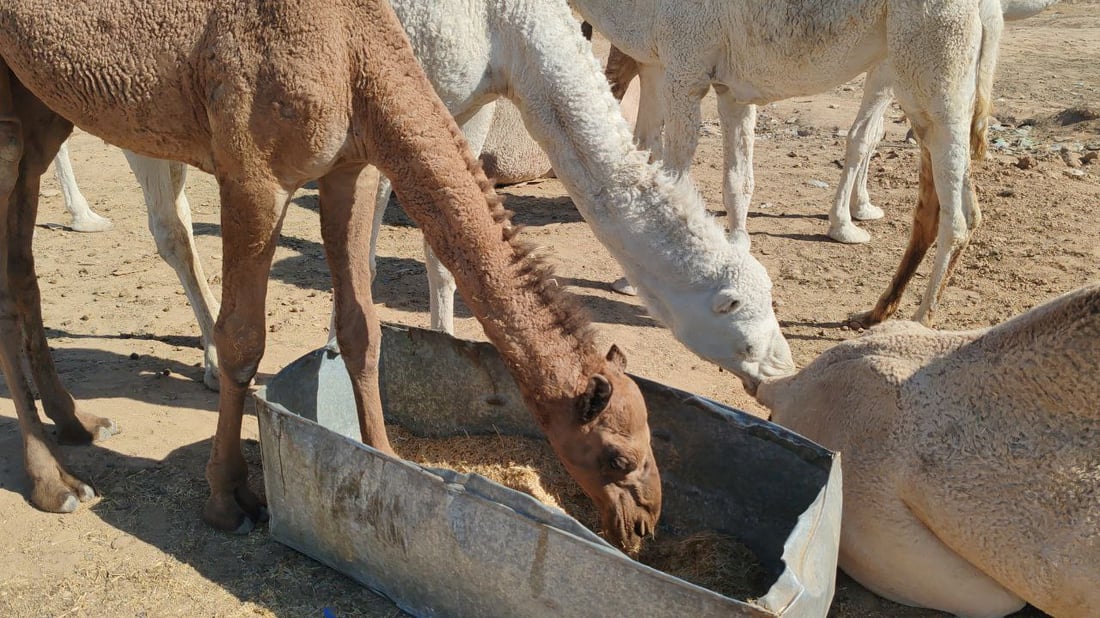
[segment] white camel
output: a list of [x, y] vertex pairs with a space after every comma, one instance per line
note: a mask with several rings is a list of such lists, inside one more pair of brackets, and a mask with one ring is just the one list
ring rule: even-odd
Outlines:
[[[469, 123], [484, 113], [483, 104], [505, 95], [517, 105], [527, 128], [548, 155], [556, 173], [598, 239], [619, 262], [653, 316], [667, 326], [692, 352], [737, 374], [751, 392], [761, 378], [789, 373], [795, 368], [771, 305], [771, 283], [763, 266], [745, 248], [731, 244], [688, 180], [672, 180], [635, 147], [631, 132], [577, 23], [564, 0], [442, 0], [429, 6], [415, 0], [393, 0], [391, 4], [403, 22], [421, 62], [441, 97], [466, 131], [473, 152], [480, 150], [488, 123]], [[217, 306], [205, 285], [190, 235], [183, 192], [183, 168], [177, 164], [148, 161], [138, 164], [139, 156], [127, 155], [144, 188], [159, 251], [177, 270], [190, 298], [205, 297], [192, 305], [197, 313], [210, 314]], [[206, 384], [216, 383], [214, 348], [206, 319], [199, 315], [207, 364]], [[444, 268], [428, 268], [430, 276], [450, 279]], [[453, 298], [453, 282], [436, 285]], [[157, 232], [158, 228], [174, 229], [184, 235]]]
[[[883, 118], [888, 105], [893, 99], [893, 78], [887, 63], [880, 63], [867, 72], [864, 85], [864, 93], [858, 113], [847, 135], [846, 156], [830, 217], [829, 237], [844, 243], [862, 243], [870, 241], [870, 234], [853, 224], [853, 220], [875, 220], [884, 217], [883, 210], [871, 202], [867, 186], [867, 178], [871, 157], [877, 144], [885, 136]], [[1004, 21], [1016, 21], [1031, 17], [1055, 4], [1060, 0], [1000, 0]], [[838, 214], [846, 208], [851, 216], [845, 219]], [[751, 157], [751, 148], [747, 151], [733, 156]]]
[[875, 593], [903, 604], [932, 608], [964, 616], [1004, 616], [1028, 603], [1057, 618], [1092, 618], [1100, 611], [1100, 344], [1100, 285], [1094, 284], [1058, 298], [995, 327], [967, 332], [938, 332], [912, 322], [897, 321], [874, 328], [866, 335], [834, 346], [797, 374], [760, 384], [757, 398], [772, 410], [772, 420], [843, 454], [844, 504], [838, 565], [848, 574]]
[[[890, 286], [870, 313], [859, 318], [865, 325], [879, 322], [894, 313], [905, 287], [933, 241], [938, 245], [929, 284], [915, 318], [929, 321], [958, 258], [980, 220], [980, 210], [969, 179], [970, 155], [983, 153], [998, 41], [1004, 25], [999, 0], [835, 0], [826, 4], [804, 0], [685, 3], [678, 0], [570, 0], [581, 15], [616, 46], [639, 63], [642, 91], [636, 133], [641, 145], [652, 150], [675, 177], [687, 176], [697, 143], [701, 97], [715, 88], [725, 147], [724, 204], [730, 214], [734, 242], [747, 247], [746, 217], [753, 183], [751, 156], [756, 104], [820, 92], [848, 80], [878, 64], [887, 63], [892, 74], [895, 92], [922, 145], [921, 188], [909, 245]], [[834, 213], [839, 221], [851, 221], [848, 207]]]

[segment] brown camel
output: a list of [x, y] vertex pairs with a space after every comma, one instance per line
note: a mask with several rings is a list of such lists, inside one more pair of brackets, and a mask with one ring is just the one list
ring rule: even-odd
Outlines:
[[81, 413], [58, 379], [46, 345], [31, 246], [40, 177], [75, 124], [111, 143], [153, 157], [186, 162], [216, 176], [220, 186], [224, 264], [222, 302], [214, 337], [221, 357], [219, 419], [206, 474], [211, 490], [203, 518], [218, 529], [247, 533], [266, 513], [261, 499], [249, 489], [239, 438], [244, 400], [264, 350], [266, 281], [289, 196], [310, 179], [319, 181], [322, 234], [334, 283], [338, 340], [353, 383], [364, 443], [392, 454], [384, 426], [377, 382], [380, 328], [372, 303], [367, 255], [377, 175], [363, 172], [370, 163], [387, 175], [485, 331], [503, 355], [525, 398], [563, 463], [599, 507], [606, 536], [621, 547], [632, 550], [652, 531], [660, 512], [660, 478], [651, 451], [645, 404], [616, 347], [605, 356], [596, 352], [588, 324], [567, 297], [548, 284], [547, 272], [514, 237], [517, 231], [420, 68], [393, 10], [382, 0], [239, 2], [231, 0], [112, 0], [64, 5], [47, 0], [7, 0], [0, 10], [0, 244], [0, 366], [17, 407], [35, 506], [66, 513], [95, 492], [65, 470], [45, 435], [18, 359], [22, 339], [46, 413], [57, 423], [61, 440], [85, 442], [115, 433], [112, 421]]

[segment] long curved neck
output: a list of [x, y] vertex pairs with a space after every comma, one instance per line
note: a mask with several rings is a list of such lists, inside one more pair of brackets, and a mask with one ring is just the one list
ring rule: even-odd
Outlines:
[[[546, 269], [513, 237], [516, 231], [454, 122], [438, 97], [428, 95], [432, 88], [407, 44], [397, 41], [372, 42], [373, 55], [358, 65], [361, 76], [353, 134], [365, 136], [357, 146], [390, 179], [406, 211], [419, 225], [436, 255], [454, 276], [458, 290], [505, 361], [528, 400], [573, 398], [584, 386], [583, 376], [599, 361], [586, 319], [568, 296], [549, 283]], [[372, 17], [377, 20], [396, 19], [390, 12]]]
[[526, 13], [514, 12], [506, 17], [515, 22], [497, 30], [523, 34], [505, 42], [512, 46], [500, 55], [511, 86], [513, 99], [522, 114], [527, 129], [548, 155], [558, 178], [563, 182], [577, 207], [603, 245], [614, 255], [645, 298], [654, 299], [706, 278], [718, 264], [727, 264], [733, 251], [719, 223], [707, 214], [704, 203], [689, 182], [673, 183], [636, 148], [630, 128], [625, 121], [588, 43], [568, 11], [547, 10]]

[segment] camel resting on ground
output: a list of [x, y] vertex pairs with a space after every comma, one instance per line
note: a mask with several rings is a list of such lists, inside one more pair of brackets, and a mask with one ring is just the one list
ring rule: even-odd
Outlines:
[[59, 379], [45, 337], [32, 246], [40, 177], [76, 124], [111, 143], [149, 157], [186, 162], [216, 176], [220, 188], [223, 261], [222, 303], [213, 335], [220, 354], [219, 419], [206, 474], [211, 490], [202, 515], [215, 528], [244, 533], [265, 516], [263, 501], [248, 485], [248, 468], [240, 449], [241, 418], [248, 388], [264, 353], [266, 281], [290, 196], [309, 180], [318, 180], [322, 238], [333, 279], [337, 336], [353, 387], [363, 442], [390, 454], [378, 387], [380, 325], [373, 305], [367, 256], [378, 175], [368, 165], [385, 173], [442, 263], [455, 274], [456, 284], [518, 384], [522, 397], [566, 468], [598, 507], [604, 532], [617, 546], [630, 550], [654, 529], [661, 507], [660, 477], [652, 454], [645, 403], [617, 347], [599, 354], [589, 323], [524, 245], [448, 112], [426, 78], [391, 7], [381, 0], [334, 3], [319, 0], [243, 3], [232, 0], [148, 2], [141, 0], [64, 4], [39, 0], [8, 0], [0, 6], [0, 314], [0, 365], [19, 416], [32, 503], [47, 511], [70, 512], [95, 491], [63, 467], [38, 415], [19, 357], [25, 351], [47, 415], [56, 422], [61, 439], [85, 442], [117, 432], [114, 422], [81, 412]]
[[772, 420], [843, 454], [844, 500], [839, 566], [875, 593], [901, 603], [938, 609], [964, 616], [1004, 616], [1029, 603], [1056, 617], [1093, 618], [1100, 609], [1100, 286], [1094, 284], [1055, 299], [995, 327], [965, 332], [939, 332], [912, 322], [887, 323], [827, 351], [798, 374], [762, 383], [757, 398], [772, 410]]

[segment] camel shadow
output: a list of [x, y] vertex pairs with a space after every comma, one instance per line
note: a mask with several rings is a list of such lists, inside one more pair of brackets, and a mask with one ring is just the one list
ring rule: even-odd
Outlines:
[[[265, 526], [244, 537], [215, 531], [203, 523], [200, 515], [208, 490], [202, 474], [212, 440], [208, 439], [176, 448], [162, 460], [118, 453], [106, 446], [61, 447], [62, 456], [72, 471], [93, 485], [103, 497], [79, 508], [88, 510], [122, 534], [108, 533], [121, 550], [98, 554], [89, 559], [109, 571], [126, 571], [128, 567], [110, 563], [126, 561], [149, 552], [138, 544], [145, 543], [194, 570], [198, 577], [209, 580], [243, 603], [255, 604], [277, 616], [322, 616], [326, 609], [337, 616], [355, 615], [389, 617], [404, 615], [392, 602], [372, 592], [343, 575], [271, 539]], [[16, 420], [0, 416], [0, 443], [14, 442], [0, 451], [0, 491], [18, 493], [27, 501], [30, 492], [18, 442], [19, 431]], [[258, 441], [244, 440], [243, 449], [253, 475], [253, 487], [262, 487], [262, 470]], [[111, 595], [109, 583], [86, 590], [94, 604], [96, 594]], [[15, 507], [27, 509], [26, 517], [45, 517], [28, 503]], [[164, 582], [170, 596], [174, 585], [181, 595], [185, 590], [179, 582]], [[77, 523], [74, 514], [74, 525], [99, 529], [96, 523]], [[66, 581], [42, 583], [42, 587], [66, 585]]]

